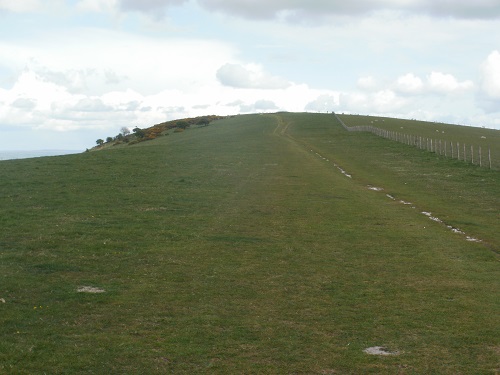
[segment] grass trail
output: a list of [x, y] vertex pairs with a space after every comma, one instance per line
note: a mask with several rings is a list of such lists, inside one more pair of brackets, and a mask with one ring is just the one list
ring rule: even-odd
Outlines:
[[[0, 163], [0, 201], [3, 211], [0, 241], [1, 313], [0, 372], [13, 373], [266, 373], [356, 374], [363, 373], [412, 374], [494, 373], [498, 368], [499, 259], [491, 249], [499, 244], [492, 234], [487, 243], [471, 243], [366, 186], [367, 180], [406, 195], [388, 167], [378, 175], [354, 155], [373, 141], [368, 137], [357, 139], [346, 136], [341, 128], [324, 115], [279, 114], [242, 116], [155, 140], [148, 144], [94, 153]], [[401, 355], [385, 357], [366, 355], [362, 350], [375, 345], [399, 351]], [[106, 293], [92, 294], [75, 292], [80, 285], [103, 288]], [[332, 165], [334, 161], [354, 174], [351, 180]]]

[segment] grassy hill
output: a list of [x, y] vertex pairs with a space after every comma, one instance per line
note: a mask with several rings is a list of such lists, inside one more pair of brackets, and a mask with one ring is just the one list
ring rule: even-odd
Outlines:
[[[499, 371], [500, 329], [499, 325], [500, 173], [436, 155], [366, 133], [347, 133], [332, 115], [279, 113], [233, 117], [129, 146], [122, 145], [84, 154], [0, 162], [0, 280], [0, 373], [91, 373], [344, 374], [375, 373], [394, 374], [493, 374]], [[393, 355], [369, 355], [364, 349], [381, 346]]]

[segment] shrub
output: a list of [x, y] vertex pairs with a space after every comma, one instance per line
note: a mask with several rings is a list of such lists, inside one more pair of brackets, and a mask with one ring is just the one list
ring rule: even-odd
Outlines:
[[177, 128], [181, 129], [185, 129], [191, 125], [185, 120], [181, 120], [176, 123]]
[[145, 135], [145, 131], [137, 127], [133, 129], [133, 131], [137, 137], [138, 138], [143, 138]]

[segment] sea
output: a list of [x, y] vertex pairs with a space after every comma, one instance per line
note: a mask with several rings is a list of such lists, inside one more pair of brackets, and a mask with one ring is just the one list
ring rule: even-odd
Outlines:
[[19, 159], [39, 157], [64, 155], [80, 153], [84, 151], [80, 150], [26, 150], [4, 151], [0, 150], [0, 160], [6, 160]]

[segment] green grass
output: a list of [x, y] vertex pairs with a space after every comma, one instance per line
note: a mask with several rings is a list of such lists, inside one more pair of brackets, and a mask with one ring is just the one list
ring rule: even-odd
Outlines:
[[479, 165], [479, 147], [482, 147], [482, 164], [488, 167], [488, 150], [491, 150], [491, 157], [492, 167], [497, 170], [500, 170], [500, 130], [456, 125], [440, 123], [372, 116], [350, 115], [339, 115], [339, 117], [348, 127], [357, 126], [370, 126], [406, 135], [416, 136], [444, 142], [448, 142], [447, 147], [447, 154], [450, 155], [450, 142], [453, 143], [455, 159], [457, 153], [456, 144], [460, 143], [460, 151], [461, 159], [463, 159], [463, 145], [466, 144], [467, 161], [471, 161], [470, 148], [472, 144], [474, 155], [474, 163]]
[[[32, 374], [55, 373], [107, 373], [334, 374], [384, 373], [391, 374], [493, 374], [499, 370], [499, 221], [500, 173], [441, 158], [370, 134], [345, 132], [330, 114], [281, 114], [240, 116], [136, 145], [77, 155], [0, 162], [0, 296], [6, 303], [0, 302], [0, 373]], [[425, 209], [483, 242], [475, 243], [420, 214]], [[398, 356], [382, 357], [363, 354], [365, 347], [384, 346], [402, 353]], [[77, 293], [79, 286], [95, 286], [107, 292], [98, 294]], [[415, 209], [387, 198], [385, 193], [413, 202]], [[367, 189], [367, 184], [385, 188], [380, 193]], [[347, 179], [333, 163], [353, 174]]]

